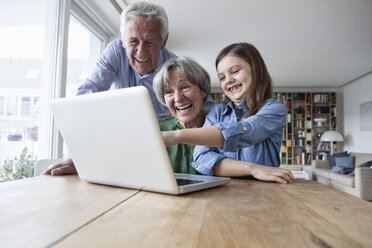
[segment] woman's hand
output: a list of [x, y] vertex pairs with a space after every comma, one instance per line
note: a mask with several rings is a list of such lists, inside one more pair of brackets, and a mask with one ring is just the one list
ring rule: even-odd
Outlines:
[[289, 170], [266, 166], [256, 164], [252, 166], [251, 170], [251, 174], [254, 178], [265, 181], [274, 181], [285, 184], [286, 183], [293, 183], [294, 181], [294, 177], [292, 173]]

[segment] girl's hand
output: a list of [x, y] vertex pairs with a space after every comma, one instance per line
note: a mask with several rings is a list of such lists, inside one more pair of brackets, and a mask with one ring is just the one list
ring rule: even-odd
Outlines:
[[292, 173], [289, 170], [266, 166], [258, 165], [256, 164], [252, 169], [251, 171], [254, 178], [265, 181], [273, 181], [285, 184], [286, 183], [293, 183], [294, 181], [294, 177]]

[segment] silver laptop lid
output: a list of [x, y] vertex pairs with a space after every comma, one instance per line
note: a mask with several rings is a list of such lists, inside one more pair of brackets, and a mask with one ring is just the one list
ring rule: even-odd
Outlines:
[[160, 131], [148, 92], [145, 87], [141, 86], [71, 97], [52, 100], [51, 107], [58, 127], [66, 143], [81, 179], [90, 182], [172, 194], [178, 194], [178, 189], [174, 175]]

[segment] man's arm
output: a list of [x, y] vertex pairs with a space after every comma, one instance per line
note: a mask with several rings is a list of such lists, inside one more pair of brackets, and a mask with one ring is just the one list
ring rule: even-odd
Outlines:
[[93, 69], [90, 75], [81, 86], [77, 89], [77, 95], [87, 94], [102, 91], [109, 90], [112, 84], [116, 80], [120, 64], [121, 53], [123, 53], [122, 48], [122, 44], [120, 40], [115, 40], [110, 42], [104, 50], [100, 58]]

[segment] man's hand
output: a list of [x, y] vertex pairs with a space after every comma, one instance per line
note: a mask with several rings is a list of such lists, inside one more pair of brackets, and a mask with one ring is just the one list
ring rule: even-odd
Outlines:
[[56, 175], [73, 174], [77, 174], [77, 172], [74, 164], [71, 158], [61, 163], [56, 164], [49, 166], [50, 167], [41, 174], [43, 175]]

